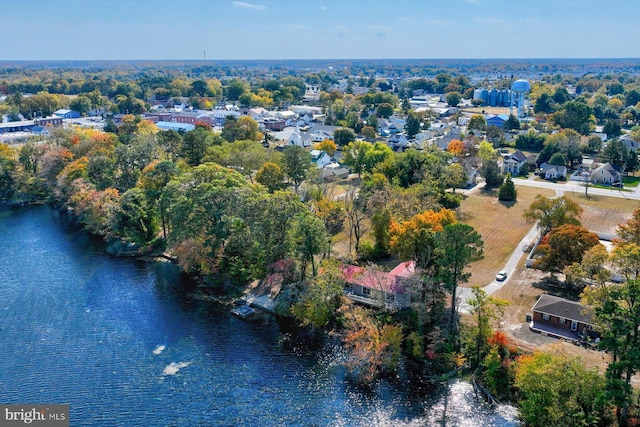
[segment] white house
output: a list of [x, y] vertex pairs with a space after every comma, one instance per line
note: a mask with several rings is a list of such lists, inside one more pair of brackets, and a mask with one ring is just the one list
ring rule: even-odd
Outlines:
[[321, 150], [311, 150], [310, 153], [312, 162], [313, 162], [319, 170], [331, 163], [331, 158], [325, 151]]
[[515, 152], [508, 155], [503, 158], [502, 171], [504, 173], [510, 173], [513, 177], [519, 174], [522, 167], [527, 163], [527, 159], [526, 155], [519, 150], [516, 150]]
[[564, 179], [566, 178], [567, 170], [566, 166], [560, 165], [551, 165], [545, 162], [545, 163], [541, 164], [540, 168], [545, 179], [549, 180]]

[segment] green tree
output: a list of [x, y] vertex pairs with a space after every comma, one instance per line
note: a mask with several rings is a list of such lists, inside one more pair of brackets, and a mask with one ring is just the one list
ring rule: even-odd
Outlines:
[[472, 115], [467, 126], [469, 130], [474, 130], [481, 131], [481, 132], [485, 130], [487, 125], [486, 121], [483, 115], [479, 114], [476, 114]]
[[456, 188], [462, 188], [466, 183], [468, 179], [468, 175], [466, 169], [459, 163], [453, 163], [446, 166], [445, 170], [446, 174], [444, 178], [445, 185], [451, 188], [454, 194]]
[[259, 170], [256, 175], [256, 181], [266, 187], [271, 194], [282, 187], [283, 180], [284, 178], [284, 174], [281, 169], [278, 165], [270, 162], [266, 162]]
[[569, 128], [574, 130], [583, 135], [587, 135], [592, 131], [595, 126], [595, 121], [593, 109], [585, 103], [577, 101], [569, 101], [563, 105], [561, 109], [552, 115], [551, 119], [554, 123], [562, 128]]
[[376, 116], [379, 117], [387, 118], [394, 114], [394, 106], [388, 103], [382, 103], [380, 104], [379, 104], [376, 110]]
[[595, 308], [596, 318], [602, 332], [600, 348], [612, 354], [612, 361], [607, 365], [606, 378], [606, 393], [616, 407], [616, 414], [620, 425], [625, 425], [628, 414], [628, 410], [633, 398], [633, 390], [631, 386], [631, 380], [640, 368], [640, 282], [636, 280], [629, 280], [623, 284], [611, 287], [600, 295], [605, 298]]
[[170, 160], [175, 162], [182, 148], [182, 138], [181, 134], [174, 130], [170, 129], [171, 130], [162, 130], [157, 133], [157, 137], [159, 145], [163, 148], [168, 155]]
[[508, 118], [503, 127], [503, 129], [507, 131], [514, 130], [519, 130], [520, 128], [520, 122], [517, 117], [512, 114], [510, 114]]
[[484, 161], [481, 167], [480, 172], [485, 181], [485, 188], [490, 189], [494, 188], [500, 185], [504, 181], [500, 173], [498, 164], [496, 160], [490, 160], [488, 161]]
[[373, 147], [371, 143], [364, 141], [353, 141], [346, 145], [343, 150], [343, 162], [350, 168], [352, 172], [360, 174], [365, 171], [367, 154]]
[[567, 163], [563, 154], [558, 152], [553, 154], [548, 163], [551, 165], [562, 166], [566, 166]]
[[451, 92], [447, 93], [446, 97], [446, 101], [449, 106], [454, 107], [458, 105], [462, 99], [461, 93], [453, 91], [455, 92]]
[[69, 105], [69, 109], [80, 112], [82, 116], [83, 115], [88, 114], [92, 107], [92, 103], [90, 98], [87, 96], [82, 94], [77, 96], [77, 97], [70, 101]]
[[624, 142], [614, 138], [615, 139], [608, 140], [602, 152], [600, 157], [602, 162], [608, 162], [614, 165], [618, 166], [622, 166], [624, 163], [626, 151], [627, 151]]
[[414, 138], [416, 134], [420, 132], [420, 120], [414, 112], [408, 113], [405, 125], [405, 130], [409, 138]]
[[455, 334], [457, 330], [457, 314], [456, 295], [458, 284], [462, 282], [466, 282], [471, 274], [463, 271], [472, 262], [479, 260], [483, 258], [483, 242], [481, 236], [469, 225], [458, 223], [445, 225], [442, 232], [439, 232], [436, 236], [436, 263], [439, 268], [439, 274], [448, 288], [452, 296], [451, 303], [450, 323], [449, 330], [451, 334]]
[[566, 195], [554, 198], [548, 198], [538, 194], [523, 215], [526, 221], [538, 221], [538, 228], [547, 231], [565, 224], [580, 225], [580, 217], [584, 209]]
[[608, 139], [611, 139], [616, 138], [620, 136], [622, 132], [620, 131], [622, 130], [620, 122], [616, 120], [607, 120], [604, 125], [603, 127], [603, 131], [607, 136]]
[[555, 112], [555, 103], [550, 95], [546, 93], [542, 93], [537, 99], [534, 106], [534, 113], [538, 114], [539, 113], [549, 114]]
[[244, 140], [259, 141], [262, 139], [262, 135], [259, 131], [259, 127], [257, 122], [249, 116], [242, 116], [238, 118], [234, 116], [229, 116], [225, 118], [221, 135], [223, 139], [229, 142], [233, 142], [237, 140]]
[[297, 257], [301, 264], [301, 271], [303, 279], [306, 275], [306, 266], [311, 262], [312, 270], [312, 277], [316, 277], [316, 267], [315, 256], [323, 253], [327, 250], [329, 242], [329, 236], [322, 221], [309, 213], [295, 215], [296, 216], [292, 222], [288, 237], [291, 252]]
[[191, 166], [196, 166], [202, 163], [207, 150], [212, 144], [214, 140], [213, 132], [203, 127], [196, 127], [196, 128], [188, 132], [184, 136], [181, 148], [182, 154], [183, 156]]
[[269, 155], [262, 145], [258, 142], [251, 140], [238, 140], [232, 143], [224, 142], [219, 145], [214, 145], [209, 148], [203, 161], [212, 161], [221, 165], [232, 168], [247, 177], [252, 181], [253, 174], [263, 166], [267, 162]]
[[352, 129], [346, 128], [339, 128], [334, 131], [334, 141], [338, 147], [343, 147], [351, 142], [356, 141], [356, 135]]
[[283, 172], [293, 181], [296, 194], [300, 184], [306, 177], [312, 166], [310, 154], [303, 148], [299, 146], [289, 146], [284, 150], [283, 165]]
[[567, 355], [553, 355], [549, 353], [537, 352], [529, 356], [521, 356], [518, 360], [516, 367], [515, 385], [520, 392], [519, 407], [520, 417], [527, 426], [536, 427], [561, 426], [571, 427], [586, 426], [599, 426], [610, 425], [607, 413], [609, 409], [604, 392], [604, 381], [595, 369], [590, 370], [585, 367], [583, 361], [578, 358], [572, 358]]
[[238, 79], [232, 79], [224, 89], [227, 99], [234, 101], [238, 100], [246, 91], [248, 91], [246, 84], [242, 81]]
[[488, 295], [477, 285], [472, 287], [472, 298], [468, 300], [471, 310], [471, 315], [475, 317], [474, 333], [475, 335], [475, 356], [473, 366], [478, 367], [488, 351], [488, 339], [493, 331], [493, 322], [502, 316], [504, 312], [504, 308], [508, 305], [507, 301], [495, 298]]
[[313, 329], [326, 327], [336, 316], [337, 310], [341, 306], [345, 283], [341, 265], [337, 260], [326, 259], [321, 264], [319, 270], [319, 274], [312, 279], [305, 288], [302, 295], [292, 308], [292, 313], [297, 320], [303, 325], [310, 325]]
[[111, 227], [116, 233], [135, 243], [144, 244], [149, 242], [154, 239], [158, 228], [156, 219], [153, 214], [152, 210], [148, 204], [146, 197], [142, 189], [136, 188], [132, 188], [127, 191], [120, 197], [118, 207], [113, 217], [113, 223]]
[[530, 129], [526, 134], [521, 134], [517, 136], [515, 144], [517, 149], [522, 150], [539, 151], [543, 149], [545, 142], [546, 138], [542, 135], [536, 133], [534, 129]]
[[498, 193], [498, 200], [503, 201], [515, 201], [517, 198], [517, 192], [510, 173], [507, 173], [504, 181], [500, 187]]

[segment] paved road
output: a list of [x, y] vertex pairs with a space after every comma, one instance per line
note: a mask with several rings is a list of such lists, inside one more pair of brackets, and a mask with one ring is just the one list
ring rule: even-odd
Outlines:
[[[534, 175], [526, 179], [513, 178], [514, 185], [543, 188], [549, 189], [568, 194], [585, 194], [585, 188], [582, 182], [574, 181], [568, 181], [564, 183], [556, 183], [538, 180]], [[640, 200], [640, 186], [629, 189], [633, 191], [628, 191], [612, 187], [613, 188], [599, 188], [589, 187], [587, 194], [622, 198]]]
[[[519, 245], [515, 248], [503, 269], [503, 270], [507, 272], [507, 279], [503, 281], [494, 280], [482, 288], [489, 296], [508, 283], [516, 268], [522, 256], [526, 255], [525, 248], [534, 243], [538, 235], [538, 230], [537, 225], [534, 225], [521, 241]], [[458, 288], [458, 310], [463, 313], [469, 313], [471, 308], [467, 301], [472, 297], [471, 288]]]

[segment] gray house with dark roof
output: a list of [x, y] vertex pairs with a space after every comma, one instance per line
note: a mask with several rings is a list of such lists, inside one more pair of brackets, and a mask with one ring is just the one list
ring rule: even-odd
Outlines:
[[622, 176], [618, 170], [610, 163], [607, 163], [598, 167], [590, 174], [591, 182], [599, 184], [611, 184], [623, 181], [622, 180]]
[[562, 338], [574, 340], [579, 340], [589, 336], [594, 336], [593, 328], [594, 320], [594, 313], [592, 309], [579, 303], [555, 296], [542, 294], [532, 308], [532, 319], [529, 326], [531, 330]]

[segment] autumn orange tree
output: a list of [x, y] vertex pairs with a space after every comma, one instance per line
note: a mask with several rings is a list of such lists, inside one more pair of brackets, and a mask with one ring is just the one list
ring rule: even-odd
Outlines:
[[455, 139], [449, 143], [447, 147], [447, 151], [457, 157], [461, 155], [463, 153], [464, 149], [464, 144], [461, 140]]
[[392, 220], [389, 231], [390, 237], [389, 243], [391, 251], [402, 258], [414, 260], [419, 268], [426, 269], [432, 265], [435, 247], [434, 237], [437, 232], [442, 231], [445, 225], [456, 223], [455, 212], [448, 209], [443, 209], [439, 211], [430, 210], [415, 215], [407, 221], [398, 222]]
[[566, 266], [574, 263], [580, 263], [585, 253], [590, 249], [600, 243], [597, 235], [583, 227], [570, 224], [566, 224], [552, 229], [550, 233], [543, 238], [538, 248], [539, 252], [542, 253], [542, 257], [535, 262], [534, 266], [542, 270], [554, 273], [562, 271]]
[[389, 324], [379, 325], [373, 318], [366, 309], [354, 306], [345, 306], [342, 310], [347, 332], [343, 341], [350, 354], [347, 364], [351, 371], [357, 373], [359, 381], [366, 383], [370, 383], [377, 378], [379, 374], [396, 370], [400, 358], [403, 338], [402, 327]]

